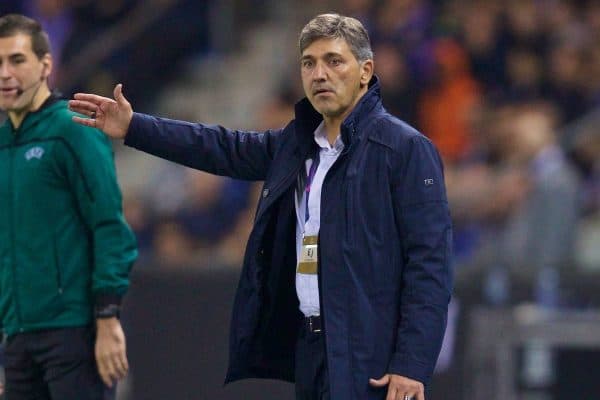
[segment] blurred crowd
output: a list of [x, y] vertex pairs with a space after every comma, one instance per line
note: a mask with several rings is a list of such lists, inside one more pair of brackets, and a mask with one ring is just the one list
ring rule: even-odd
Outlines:
[[149, 107], [161, 86], [173, 80], [180, 71], [177, 67], [192, 54], [203, 54], [210, 51], [209, 12], [213, 0], [1, 0], [0, 4], [0, 14], [21, 13], [40, 21], [50, 37], [54, 66], [50, 81], [51, 85], [67, 95], [77, 91], [88, 91], [109, 95], [116, 81], [127, 82], [128, 96], [139, 107]]
[[[497, 283], [510, 278], [530, 280], [583, 269], [600, 271], [600, 188], [600, 137], [598, 130], [600, 99], [600, 2], [589, 0], [338, 0], [298, 2], [297, 7], [312, 7], [321, 11], [335, 10], [359, 18], [370, 31], [385, 107], [430, 137], [442, 154], [455, 230], [454, 247], [458, 282], [480, 276], [486, 300], [497, 304], [507, 300], [506, 289]], [[209, 25], [210, 1], [157, 0], [152, 3], [165, 8], [161, 14], [137, 0], [2, 0], [0, 13], [18, 11], [39, 18], [51, 35], [58, 67], [53, 81], [68, 94], [78, 89], [107, 93], [115, 81], [126, 82], [127, 94], [138, 111], [155, 98], [158, 88], [179, 75], [179, 60], [211, 52]], [[140, 264], [168, 268], [239, 267], [261, 183], [237, 182], [162, 162], [124, 186], [126, 216], [136, 231], [142, 252]], [[258, 130], [283, 126], [293, 115], [293, 104], [302, 96], [297, 61], [293, 58], [276, 94], [250, 111], [256, 124], [244, 127]], [[121, 24], [120, 37], [115, 41], [110, 28]], [[81, 64], [82, 54], [93, 62]], [[118, 160], [124, 150], [117, 147]]]
[[[583, 271], [600, 271], [600, 139], [597, 110], [600, 104], [600, 3], [593, 1], [541, 0], [510, 0], [506, 1], [462, 0], [435, 1], [421, 0], [343, 0], [340, 10], [358, 18], [369, 28], [374, 48], [376, 72], [381, 80], [384, 105], [395, 114], [415, 126], [436, 144], [444, 160], [447, 186], [454, 226], [454, 247], [458, 288], [463, 284], [482, 286], [482, 301], [496, 304], [525, 301], [534, 301], [552, 305], [579, 301], [567, 298], [560, 291], [560, 278]], [[519, 294], [511, 293], [510, 281], [527, 288]]]
[[[522, 0], [506, 1], [348, 0], [331, 4], [341, 12], [356, 16], [368, 27], [373, 41], [377, 75], [381, 78], [384, 106], [434, 140], [444, 159], [448, 191], [455, 227], [455, 250], [458, 281], [480, 275], [483, 287], [489, 274], [497, 287], [500, 275], [535, 281], [540, 274], [569, 273], [574, 266], [597, 267], [598, 250], [588, 236], [598, 235], [600, 136], [594, 123], [571, 128], [600, 105], [600, 4], [592, 1]], [[150, 185], [150, 192], [128, 203], [128, 216], [140, 234], [141, 243], [160, 265], [239, 265], [260, 185], [215, 178], [198, 172], [180, 170], [180, 180], [156, 178], [156, 185]], [[279, 91], [266, 104], [256, 104], [257, 130], [282, 126], [293, 116], [293, 104], [302, 96], [295, 59], [291, 63]], [[485, 295], [492, 302], [504, 302], [507, 294], [493, 285]]]
[[[458, 281], [480, 275], [485, 288], [487, 275], [492, 274], [494, 285], [501, 281], [500, 275], [529, 280], [571, 272], [581, 267], [598, 268], [598, 259], [599, 177], [600, 143], [596, 124], [579, 122], [600, 106], [600, 3], [591, 1], [525, 0], [503, 1], [347, 0], [330, 4], [337, 10], [357, 17], [368, 27], [373, 41], [377, 75], [381, 78], [384, 106], [434, 140], [445, 161], [447, 185], [455, 227], [455, 250]], [[162, 181], [163, 190], [151, 185], [152, 193], [128, 208], [142, 241], [161, 264], [193, 265], [216, 264], [239, 265], [259, 185], [212, 178], [196, 171], [181, 171], [181, 183]], [[293, 116], [293, 105], [302, 95], [294, 59], [279, 91], [267, 103], [256, 105], [258, 130], [282, 126]], [[491, 302], [505, 302], [503, 291], [493, 286], [486, 295]], [[168, 200], [155, 198], [158, 192], [181, 199], [171, 208]]]

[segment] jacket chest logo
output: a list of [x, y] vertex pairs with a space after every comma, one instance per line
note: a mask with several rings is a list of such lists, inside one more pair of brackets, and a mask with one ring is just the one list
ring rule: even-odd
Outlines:
[[25, 154], [25, 159], [28, 161], [32, 159], [32, 158], [41, 159], [44, 153], [44, 149], [41, 147], [37, 146], [29, 149]]

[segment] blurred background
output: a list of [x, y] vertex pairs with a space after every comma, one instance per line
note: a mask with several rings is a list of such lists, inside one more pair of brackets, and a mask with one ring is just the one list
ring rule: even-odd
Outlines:
[[[429, 136], [443, 155], [448, 193], [453, 218], [456, 285], [447, 334], [428, 399], [513, 400], [600, 399], [600, 248], [600, 2], [589, 0], [345, 0], [327, 1], [305, 0], [1, 0], [0, 14], [17, 11], [41, 20], [51, 37], [55, 66], [50, 84], [69, 97], [78, 90], [108, 95], [119, 81], [136, 111], [251, 130], [281, 127], [293, 116], [293, 105], [302, 95], [299, 75], [297, 39], [300, 29], [314, 15], [332, 10], [359, 18], [370, 32], [385, 107]], [[249, 381], [222, 387], [227, 361], [227, 339], [231, 304], [261, 184], [236, 181], [186, 169], [116, 144], [114, 149], [127, 219], [137, 234], [141, 256], [135, 268], [123, 318], [128, 334], [131, 375], [121, 386], [119, 399], [293, 399], [293, 386], [279, 382]]]

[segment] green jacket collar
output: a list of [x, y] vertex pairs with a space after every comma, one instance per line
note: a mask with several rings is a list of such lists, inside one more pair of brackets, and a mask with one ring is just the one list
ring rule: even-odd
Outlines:
[[[18, 131], [24, 131], [36, 124], [58, 108], [60, 108], [64, 101], [61, 95], [53, 92], [40, 107], [38, 110], [28, 113], [18, 129]], [[4, 135], [6, 130], [11, 133], [15, 131], [15, 129], [9, 117], [0, 128], [0, 132]]]

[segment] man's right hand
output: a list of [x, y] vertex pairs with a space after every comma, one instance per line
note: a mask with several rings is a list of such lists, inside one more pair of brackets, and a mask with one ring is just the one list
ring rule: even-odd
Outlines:
[[122, 84], [116, 84], [114, 91], [114, 100], [109, 98], [87, 93], [78, 93], [74, 95], [74, 100], [69, 100], [69, 108], [73, 111], [88, 116], [88, 118], [74, 116], [73, 121], [83, 125], [97, 128], [102, 131], [111, 138], [122, 139], [126, 136], [133, 114], [131, 105], [124, 96], [122, 92]]
[[115, 317], [111, 318], [97, 319], [96, 324], [97, 330], [96, 334], [95, 355], [98, 371], [101, 378], [107, 387], [112, 387], [117, 381], [125, 377], [129, 369], [126, 352], [126, 340], [119, 320]]

